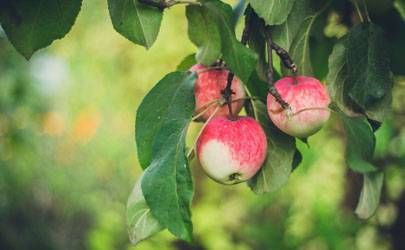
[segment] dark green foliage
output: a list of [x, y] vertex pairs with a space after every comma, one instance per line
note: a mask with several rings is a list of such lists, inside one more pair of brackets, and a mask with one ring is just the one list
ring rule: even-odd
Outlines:
[[352, 28], [347, 38], [346, 49], [347, 47], [346, 61], [349, 66], [347, 71], [348, 77], [348, 83], [345, 88], [344, 93], [344, 98], [346, 98], [348, 103], [353, 104], [352, 109], [367, 114], [369, 118], [380, 122], [384, 119], [385, 113], [378, 112], [391, 105], [391, 91], [393, 84], [390, 68], [389, 54], [386, 45], [388, 44], [382, 29], [371, 23], [369, 24], [361, 24]]
[[69, 32], [80, 10], [82, 2], [81, 0], [62, 0], [58, 1], [48, 0], [33, 1], [29, 0], [22, 0], [18, 1], [0, 1], [0, 21], [1, 25], [5, 31], [9, 40], [20, 53], [28, 60], [34, 52], [51, 44], [54, 40], [62, 38]]

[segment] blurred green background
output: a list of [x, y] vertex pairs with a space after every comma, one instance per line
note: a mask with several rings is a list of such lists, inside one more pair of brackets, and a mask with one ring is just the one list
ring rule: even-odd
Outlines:
[[[381, 204], [375, 216], [367, 221], [358, 220], [353, 213], [362, 183], [361, 177], [349, 171], [344, 162], [344, 137], [340, 124], [334, 119], [319, 133], [309, 139], [309, 146], [299, 144], [305, 160], [292, 175], [287, 186], [273, 194], [258, 196], [252, 193], [246, 185], [222, 186], [207, 178], [194, 161], [193, 168], [196, 190], [193, 209], [195, 243], [191, 244], [177, 240], [165, 231], [135, 247], [130, 245], [126, 229], [125, 207], [128, 195], [141, 171], [137, 161], [134, 139], [134, 114], [143, 97], [152, 86], [168, 72], [173, 71], [181, 60], [196, 50], [187, 37], [187, 26], [183, 7], [177, 6], [166, 12], [158, 40], [149, 51], [128, 41], [113, 30], [105, 1], [84, 1], [76, 23], [69, 34], [38, 53], [28, 62], [14, 50], [5, 37], [4, 31], [0, 33], [0, 249], [85, 249], [98, 250], [121, 249], [211, 249], [215, 250], [280, 249], [324, 250], [329, 249], [359, 249], [364, 250], [405, 249], [405, 195], [404, 191], [405, 161], [405, 81], [397, 77], [394, 93], [393, 115], [378, 132], [376, 164], [385, 168], [386, 175]], [[190, 135], [196, 135], [200, 125], [193, 124]]]

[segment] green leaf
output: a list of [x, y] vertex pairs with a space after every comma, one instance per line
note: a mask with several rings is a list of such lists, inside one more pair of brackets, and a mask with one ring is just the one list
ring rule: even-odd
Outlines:
[[225, 61], [228, 65], [233, 73], [239, 77], [243, 82], [247, 82], [251, 74], [256, 67], [257, 55], [252, 51], [239, 42], [236, 38], [234, 28], [232, 17], [232, 10], [231, 6], [220, 1], [216, 0], [202, 0], [203, 8], [206, 8], [208, 12], [210, 12], [214, 19], [219, 29], [221, 36], [221, 42], [222, 54]]
[[[365, 114], [368, 118], [381, 123], [389, 113], [391, 109], [391, 94], [392, 84], [390, 79], [387, 83], [371, 78], [368, 80], [370, 84], [368, 89], [366, 86], [367, 82], [360, 82], [360, 79], [356, 81], [350, 79], [348, 63], [349, 49], [349, 40], [344, 38], [335, 45], [332, 53], [329, 58], [329, 71], [327, 77], [328, 88], [332, 98], [338, 107], [347, 115], [351, 116], [357, 113]], [[351, 91], [362, 98], [372, 99], [376, 92], [381, 91], [385, 92], [385, 96], [380, 100], [368, 106], [365, 110], [353, 101], [350, 91]], [[358, 62], [355, 64], [350, 64], [352, 68], [364, 68], [364, 65], [360, 66], [359, 63], [368, 63], [366, 62]], [[375, 74], [380, 74], [375, 71], [368, 76], [362, 76], [365, 77], [371, 77]], [[369, 57], [376, 52], [372, 52], [365, 56]], [[370, 43], [369, 39], [365, 44]], [[353, 47], [352, 50], [356, 50]], [[381, 83], [378, 85], [378, 81]], [[359, 93], [360, 90], [363, 93]]]
[[357, 206], [355, 212], [357, 216], [363, 219], [368, 219], [374, 214], [378, 207], [380, 199], [383, 182], [384, 176], [383, 172], [376, 172], [372, 173], [363, 174], [363, 186], [361, 192], [359, 201]]
[[197, 63], [195, 59], [195, 53], [189, 55], [184, 58], [183, 59], [179, 64], [176, 69], [178, 71], [188, 71], [191, 67]]
[[348, 79], [347, 72], [346, 53], [345, 40], [342, 40], [336, 43], [330, 56], [328, 64], [329, 69], [327, 77], [328, 89], [330, 95], [332, 99], [339, 109], [348, 115], [353, 115], [354, 113], [346, 103], [344, 96], [345, 89], [348, 84]]
[[150, 208], [147, 206], [146, 202], [142, 193], [141, 187], [142, 175], [138, 181], [137, 181], [129, 198], [127, 204], [127, 221], [129, 237], [132, 244], [136, 244], [140, 241], [146, 239], [164, 229], [154, 217], [152, 216]]
[[267, 1], [259, 0], [249, 0], [249, 2], [252, 7], [259, 16], [264, 19], [267, 25], [276, 25], [281, 24], [285, 22], [294, 4], [295, 0], [265, 0]]
[[404, 20], [405, 20], [405, 0], [396, 0], [394, 3], [394, 5], [397, 10], [401, 15]]
[[375, 138], [372, 128], [365, 117], [349, 117], [341, 113], [341, 116], [346, 133], [347, 141], [347, 154], [346, 159], [347, 163], [351, 169], [357, 172], [365, 173], [375, 171], [378, 169], [369, 162], [372, 160], [375, 148]]
[[17, 50], [21, 54], [28, 60], [34, 52], [51, 44], [54, 40], [63, 38], [69, 31], [73, 25], [81, 7], [82, 0], [62, 0], [58, 1], [48, 0], [40, 0], [36, 1], [28, 0], [22, 0], [18, 1], [3, 1], [0, 5], [0, 22], [9, 40]]
[[108, 0], [108, 6], [111, 19], [115, 30], [129, 40], [135, 43], [143, 46], [147, 48], [151, 47], [155, 41], [159, 32], [160, 27], [163, 14], [163, 10], [140, 3], [138, 0]]
[[[185, 147], [185, 140], [187, 129], [192, 117], [194, 110], [194, 85], [196, 78], [195, 73], [187, 73], [175, 72], [170, 74], [158, 84], [158, 88], [164, 93], [160, 96], [151, 95], [144, 98], [159, 97], [169, 99], [169, 102], [158, 98], [154, 98], [154, 105], [149, 106], [148, 111], [153, 114], [157, 108], [158, 112], [155, 116], [156, 120], [161, 120], [159, 130], [152, 130], [155, 134], [153, 139], [152, 152], [152, 160], [149, 166], [145, 171], [141, 186], [146, 201], [151, 210], [152, 214], [159, 222], [163, 226], [176, 236], [185, 240], [191, 240], [192, 232], [191, 212], [190, 209], [193, 193], [193, 187], [192, 178], [186, 156]], [[165, 113], [160, 113], [161, 106], [166, 106]], [[153, 89], [153, 93], [158, 89]], [[162, 95], [167, 95], [168, 97], [163, 97]]]
[[254, 108], [256, 112], [257, 120], [259, 121], [266, 133], [268, 141], [268, 154], [265, 163], [259, 171], [248, 183], [248, 184], [254, 192], [259, 194], [276, 191], [286, 184], [293, 168], [293, 163], [297, 164], [298, 159], [296, 157], [296, 151], [295, 140], [294, 138], [283, 133], [276, 128], [270, 121], [267, 114], [267, 110], [265, 104], [259, 101], [253, 101]]
[[371, 23], [357, 25], [352, 28], [347, 37], [347, 64], [348, 82], [351, 83], [347, 85], [347, 98], [349, 98], [356, 110], [359, 110], [373, 120], [382, 121], [388, 112], [391, 101], [391, 91], [393, 84], [390, 68], [389, 55], [387, 48], [388, 41], [386, 41], [383, 31], [376, 25]]
[[328, 61], [329, 57], [332, 52], [333, 48], [336, 43], [336, 38], [332, 38], [326, 37], [324, 29], [328, 25], [329, 19], [328, 21], [329, 16], [326, 11], [316, 20], [312, 29], [310, 41], [310, 52], [311, 64], [314, 65], [313, 70], [313, 76], [318, 79], [325, 79], [327, 75], [328, 71]]
[[291, 11], [286, 20], [283, 24], [272, 27], [272, 37], [275, 42], [282, 47], [287, 50], [289, 50], [294, 39], [297, 33], [299, 32], [304, 21], [311, 18], [315, 11], [313, 9], [311, 5], [311, 0], [300, 0], [295, 2]]
[[182, 88], [185, 81], [192, 81], [194, 78], [187, 73], [175, 72], [167, 75], [152, 88], [152, 89], [145, 97], [137, 110], [135, 128], [135, 136], [139, 161], [143, 169], [147, 168], [150, 164], [152, 160], [153, 148], [153, 144], [157, 136], [157, 134], [161, 129], [166, 118], [170, 118], [168, 112], [171, 106], [178, 105], [178, 101], [172, 97]]
[[206, 65], [210, 65], [216, 61], [220, 57], [221, 53], [221, 39], [218, 27], [214, 20], [209, 10], [203, 7], [195, 5], [190, 5], [186, 7], [186, 14], [188, 21], [188, 34], [191, 41], [199, 48], [196, 57], [197, 62]]
[[235, 27], [237, 23], [240, 18], [241, 18], [245, 11], [247, 4], [246, 0], [239, 0], [233, 7], [233, 24]]
[[[291, 57], [297, 66], [300, 74], [303, 75], [313, 75], [313, 70], [311, 61], [310, 50], [310, 37], [312, 33], [312, 29], [316, 20], [330, 4], [330, 2], [325, 3], [320, 9], [308, 16], [304, 19], [289, 48], [289, 53]], [[293, 12], [290, 13], [293, 14]]]

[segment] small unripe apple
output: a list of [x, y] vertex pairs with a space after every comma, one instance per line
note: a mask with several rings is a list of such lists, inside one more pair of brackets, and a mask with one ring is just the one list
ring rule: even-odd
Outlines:
[[[196, 71], [198, 76], [195, 86], [195, 113], [196, 115], [203, 111], [212, 101], [217, 100], [221, 100], [222, 96], [221, 91], [226, 87], [227, 83], [228, 75], [229, 71], [222, 69], [210, 69], [200, 64], [192, 66], [191, 71]], [[232, 100], [240, 99], [242, 100], [232, 102], [232, 110], [233, 114], [238, 114], [242, 108], [245, 101], [240, 98], [245, 98], [245, 92], [241, 81], [235, 76], [233, 79], [231, 88], [234, 93], [232, 96]], [[206, 121], [212, 114], [215, 110], [218, 105], [214, 105], [209, 108], [199, 119], [201, 121]], [[215, 116], [229, 115], [229, 110], [226, 104], [225, 106], [220, 107]]]
[[301, 138], [305, 138], [317, 132], [330, 117], [330, 113], [328, 106], [330, 103], [330, 97], [325, 86], [318, 80], [312, 77], [300, 76], [295, 77], [285, 77], [279, 80], [274, 84], [282, 99], [290, 105], [291, 110], [283, 110], [281, 106], [271, 94], [268, 94], [267, 101], [267, 108], [269, 116], [273, 123], [281, 130], [289, 135]]
[[267, 141], [265, 133], [259, 123], [251, 117], [235, 117], [235, 119], [230, 119], [226, 116], [217, 116], [208, 122], [202, 132], [198, 139], [196, 149], [198, 159], [202, 167], [209, 176], [216, 181], [223, 184], [234, 184], [245, 181], [254, 176], [261, 167], [266, 157], [267, 151]]

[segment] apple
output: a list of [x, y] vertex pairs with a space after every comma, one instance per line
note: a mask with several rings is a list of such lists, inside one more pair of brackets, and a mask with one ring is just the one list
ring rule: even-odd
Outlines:
[[[195, 97], [195, 115], [203, 112], [212, 101], [219, 100], [223, 106], [222, 105], [214, 116], [229, 115], [229, 110], [227, 105], [223, 105], [224, 103], [221, 92], [226, 87], [229, 70], [220, 69], [210, 69], [200, 64], [194, 65], [190, 70], [197, 72], [198, 78], [196, 82], [194, 91]], [[242, 108], [244, 103], [245, 93], [242, 82], [235, 76], [232, 82], [231, 88], [234, 94], [232, 96], [232, 100], [241, 99], [232, 103], [232, 111], [234, 115], [238, 114]], [[217, 105], [213, 105], [197, 119], [200, 121], [206, 121], [213, 113], [216, 109]]]
[[208, 176], [220, 183], [225, 184], [236, 184], [247, 180], [254, 176], [261, 167], [266, 157], [267, 151], [267, 141], [265, 133], [259, 123], [251, 117], [243, 117], [239, 116], [231, 119], [227, 116], [216, 116], [206, 124], [197, 141], [196, 149], [197, 153], [197, 157], [202, 167]]
[[275, 87], [283, 100], [289, 104], [291, 109], [283, 110], [281, 106], [276, 100], [274, 96], [269, 93], [267, 99], [267, 108], [269, 116], [273, 123], [281, 130], [289, 135], [301, 138], [305, 138], [317, 132], [330, 117], [330, 113], [328, 106], [331, 101], [326, 87], [318, 80], [316, 78], [304, 76], [299, 76], [295, 77], [285, 77], [279, 80], [275, 83]]

